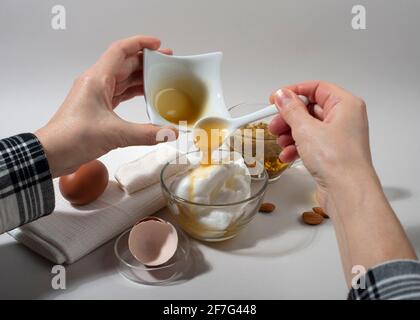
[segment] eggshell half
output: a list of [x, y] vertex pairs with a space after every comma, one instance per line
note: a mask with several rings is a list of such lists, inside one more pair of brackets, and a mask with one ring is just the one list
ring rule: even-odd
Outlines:
[[136, 260], [147, 266], [156, 266], [164, 264], [171, 259], [177, 250], [178, 242], [178, 237], [177, 232], [174, 226], [165, 220], [155, 217], [148, 217], [138, 222], [130, 231], [128, 242], [128, 246], [130, 251]]

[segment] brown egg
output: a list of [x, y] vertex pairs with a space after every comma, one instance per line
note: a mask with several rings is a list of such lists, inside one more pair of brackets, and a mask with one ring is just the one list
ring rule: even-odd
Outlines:
[[107, 169], [103, 163], [97, 160], [95, 160], [81, 166], [77, 171], [69, 175], [60, 177], [59, 184], [60, 191], [64, 198], [74, 205], [84, 205], [92, 202], [98, 198], [103, 193], [107, 186], [109, 178]]

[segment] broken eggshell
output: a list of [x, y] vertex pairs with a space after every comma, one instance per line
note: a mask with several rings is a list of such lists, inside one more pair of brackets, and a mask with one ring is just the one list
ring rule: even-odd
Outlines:
[[128, 243], [129, 249], [134, 258], [143, 264], [152, 267], [162, 265], [171, 259], [174, 255], [178, 246], [178, 237], [177, 232], [174, 226], [165, 220], [155, 217], [148, 217], [141, 220], [135, 225], [134, 225], [129, 234]]

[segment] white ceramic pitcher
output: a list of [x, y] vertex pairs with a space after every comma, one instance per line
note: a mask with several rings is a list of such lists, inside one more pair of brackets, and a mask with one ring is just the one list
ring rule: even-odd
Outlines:
[[[147, 108], [147, 112], [151, 123], [162, 126], [166, 125], [170, 125], [178, 127], [178, 124], [171, 123], [159, 114], [154, 104], [156, 94], [163, 89], [172, 88], [180, 89], [188, 94], [195, 95], [189, 91], [200, 90], [204, 92], [205, 97], [204, 106], [201, 118], [212, 116], [227, 118], [231, 118], [226, 106], [223, 95], [221, 81], [221, 69], [222, 53], [220, 52], [188, 56], [175, 56], [165, 55], [158, 52], [145, 49], [143, 70], [144, 78], [144, 90]], [[189, 128], [193, 127], [195, 123], [188, 123]], [[182, 87], [186, 82], [190, 85]]]

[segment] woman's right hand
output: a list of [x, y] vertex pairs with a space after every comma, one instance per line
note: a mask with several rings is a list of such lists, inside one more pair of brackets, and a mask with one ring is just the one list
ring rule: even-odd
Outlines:
[[[320, 81], [311, 81], [297, 84], [281, 89], [271, 95], [270, 101], [278, 107], [279, 113], [271, 122], [269, 129], [272, 133], [278, 136], [278, 143], [283, 149], [279, 158], [286, 163], [300, 157], [308, 170], [315, 178], [318, 188], [317, 197], [321, 206], [326, 208], [327, 195], [336, 185], [338, 179], [344, 180], [350, 176], [374, 176], [369, 143], [368, 123], [366, 108], [364, 101], [341, 88], [333, 84]], [[297, 95], [303, 95], [309, 98], [310, 104], [308, 108], [304, 105]]]
[[[387, 261], [401, 259], [416, 259], [416, 254], [401, 225], [387, 200], [372, 164], [369, 142], [367, 114], [365, 103], [348, 92], [330, 83], [315, 81], [293, 85], [278, 91], [270, 98], [277, 106], [280, 112], [272, 121], [269, 128], [271, 132], [279, 136], [278, 143], [283, 149], [280, 155], [281, 160], [288, 162], [300, 156], [306, 167], [314, 177], [317, 183], [317, 198], [319, 203], [331, 217], [342, 259], [345, 276], [350, 287], [355, 279], [354, 267], [362, 267], [366, 270]], [[296, 95], [303, 95], [309, 98], [310, 104], [307, 108]]]
[[[279, 136], [278, 143], [283, 149], [280, 155], [281, 160], [289, 162], [300, 156], [306, 167], [316, 180], [317, 186], [317, 200], [331, 218], [335, 231], [342, 258], [345, 276], [350, 286], [354, 278], [353, 266], [363, 266], [366, 270], [382, 262], [398, 259], [416, 259], [416, 255], [401, 225], [386, 198], [372, 164], [369, 142], [367, 114], [365, 103], [348, 92], [330, 83], [315, 81], [293, 85], [278, 91], [272, 95], [271, 100], [278, 106], [279, 114], [272, 121], [269, 128], [272, 133]], [[303, 95], [309, 98], [310, 104], [307, 108], [296, 95]]]

